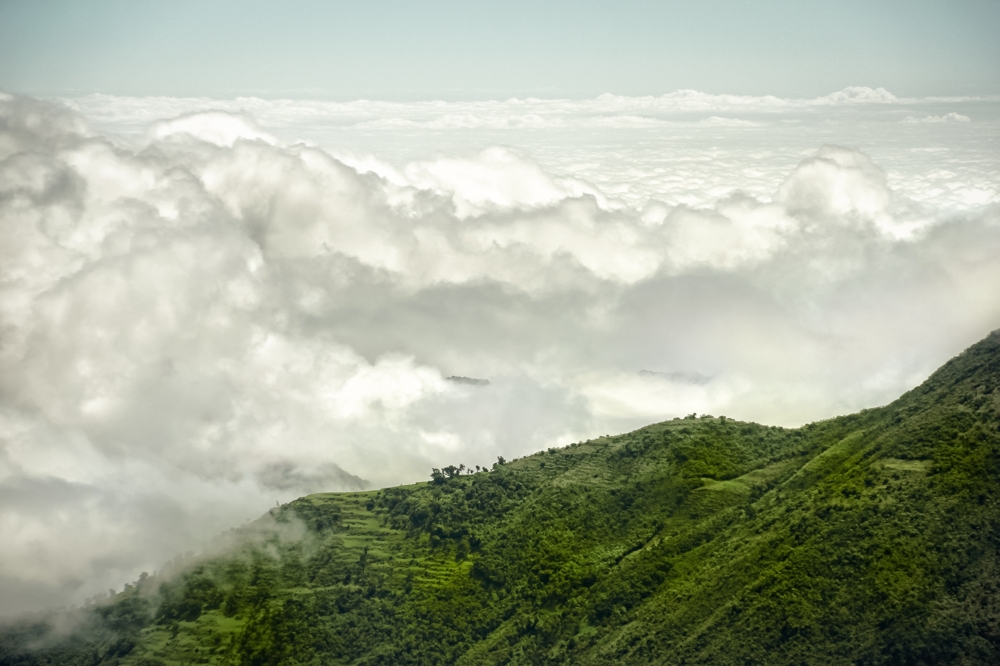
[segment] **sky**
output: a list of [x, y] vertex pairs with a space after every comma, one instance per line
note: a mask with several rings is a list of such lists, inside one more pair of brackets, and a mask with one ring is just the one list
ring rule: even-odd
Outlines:
[[1000, 20], [1000, 4], [994, 0], [913, 0], [761, 1], [709, 0], [698, 3], [644, 0], [459, 2], [451, 0], [346, 2], [311, 0], [178, 0], [168, 3], [145, 0], [51, 0], [43, 3], [20, 0], [1, 0], [0, 5], [0, 88], [31, 94], [75, 94], [95, 92], [123, 95], [318, 97], [338, 99], [494, 99], [512, 96], [589, 97], [604, 93], [647, 96], [690, 87], [704, 92], [811, 97], [854, 85], [881, 86], [905, 96], [1000, 94], [1000, 48], [995, 37]]
[[1000, 323], [1000, 111], [994, 27], [999, 3], [700, 3], [696, 9], [665, 3], [574, 4], [294, 3], [0, 2], [0, 535], [0, 615], [74, 603], [158, 569], [177, 553], [203, 548], [214, 536], [308, 492], [375, 488], [427, 479], [432, 466], [483, 465], [695, 412], [790, 427], [890, 402]]

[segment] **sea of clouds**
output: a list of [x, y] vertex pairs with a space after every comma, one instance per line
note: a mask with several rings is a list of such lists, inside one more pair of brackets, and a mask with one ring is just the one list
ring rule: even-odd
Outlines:
[[815, 100], [678, 92], [658, 97], [464, 102], [349, 102], [90, 97], [48, 101], [0, 94], [0, 535], [0, 614], [74, 601], [122, 583], [226, 529], [307, 492], [377, 487], [425, 479], [432, 466], [482, 464], [698, 411], [788, 426], [889, 402], [1000, 322], [1000, 99], [900, 99], [882, 89], [850, 88]]

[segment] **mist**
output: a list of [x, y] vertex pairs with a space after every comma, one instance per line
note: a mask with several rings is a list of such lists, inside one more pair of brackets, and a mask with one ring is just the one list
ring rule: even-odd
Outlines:
[[902, 99], [883, 89], [851, 88], [815, 99], [710, 95], [688, 90], [658, 97], [430, 103], [84, 97], [53, 101], [0, 94], [0, 534], [0, 614], [71, 603], [134, 579], [217, 534], [308, 492], [358, 490], [424, 480], [433, 466], [479, 465], [695, 412], [790, 426], [886, 403], [921, 382], [937, 366], [1000, 325], [999, 102], [990, 98]]

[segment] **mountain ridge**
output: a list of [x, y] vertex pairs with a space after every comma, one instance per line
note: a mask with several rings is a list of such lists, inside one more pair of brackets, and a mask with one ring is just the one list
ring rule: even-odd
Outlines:
[[451, 466], [435, 471], [429, 482], [365, 492], [313, 494], [273, 509], [251, 526], [233, 532], [224, 552], [178, 565], [177, 571], [144, 579], [120, 595], [76, 614], [77, 630], [55, 638], [52, 618], [37, 617], [0, 630], [0, 663], [5, 664], [405, 664], [633, 664], [844, 663], [870, 664], [998, 663], [1000, 655], [1000, 331], [995, 331], [939, 368], [924, 383], [887, 405], [789, 430], [709, 416], [683, 418], [542, 452], [471, 474]]

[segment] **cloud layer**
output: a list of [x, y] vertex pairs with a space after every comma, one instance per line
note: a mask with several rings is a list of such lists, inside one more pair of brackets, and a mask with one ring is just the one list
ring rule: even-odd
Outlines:
[[[353, 167], [391, 178], [393, 173], [438, 160], [470, 160], [500, 144], [528, 156], [547, 173], [592, 184], [608, 199], [639, 209], [652, 200], [672, 205], [710, 206], [718, 199], [737, 190], [767, 200], [797, 163], [824, 143], [862, 147], [886, 170], [890, 186], [906, 198], [958, 210], [995, 200], [1000, 157], [985, 146], [1000, 133], [1000, 100], [993, 98], [900, 98], [882, 89], [852, 87], [814, 99], [720, 95], [684, 90], [656, 97], [601, 96], [590, 99], [517, 99], [469, 102], [398, 102], [363, 100], [342, 102], [247, 98], [220, 100], [196, 98], [134, 98], [94, 95], [63, 100], [101, 129], [140, 147], [148, 136], [150, 126], [161, 128], [166, 117], [174, 128], [217, 110], [253, 119], [272, 139], [318, 146]], [[228, 132], [263, 131], [241, 127]]]
[[[935, 142], [976, 158], [945, 174], [934, 152], [914, 153], [893, 165], [925, 179], [909, 187], [861, 150], [816, 142], [807, 154], [764, 158], [744, 143], [761, 118], [718, 124], [720, 111], [892, 106], [901, 102], [883, 90], [849, 89], [807, 102], [682, 92], [660, 98], [601, 97], [588, 102], [592, 120], [663, 107], [711, 114], [677, 122], [711, 133], [702, 143], [662, 154], [640, 174], [640, 192], [622, 190], [628, 172], [578, 167], [603, 152], [576, 134], [546, 143], [486, 147], [401, 161], [287, 138], [288, 128], [215, 102], [191, 109], [191, 101], [93, 102], [143, 120], [143, 134], [108, 136], [63, 106], [20, 97], [0, 97], [0, 534], [0, 613], [77, 599], [121, 582], [214, 534], [302, 493], [412, 482], [443, 463], [479, 464], [695, 411], [792, 425], [887, 401], [915, 384], [944, 360], [1000, 324], [1000, 221], [992, 153], [943, 134]], [[401, 117], [440, 118], [422, 105], [347, 104], [360, 134]], [[316, 105], [273, 102], [270, 113], [309, 115]], [[980, 123], [902, 123], [891, 119], [900, 132]], [[442, 128], [427, 124], [411, 141], [421, 146]], [[529, 100], [525, 118], [545, 107], [569, 103]], [[720, 187], [727, 174], [754, 187]], [[447, 380], [453, 376], [489, 379], [488, 385]], [[820, 117], [810, 124], [812, 139], [824, 136]], [[746, 172], [753, 164], [781, 178]]]

